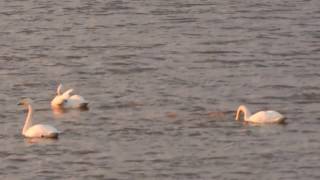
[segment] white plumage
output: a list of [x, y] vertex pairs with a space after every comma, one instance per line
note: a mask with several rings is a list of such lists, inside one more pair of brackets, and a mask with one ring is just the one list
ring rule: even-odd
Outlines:
[[52, 108], [57, 109], [75, 109], [88, 108], [88, 101], [85, 100], [82, 96], [78, 95], [71, 95], [71, 94], [73, 91], [73, 89], [70, 89], [62, 93], [62, 84], [60, 84], [57, 89], [57, 94], [53, 100], [52, 99], [51, 104]]
[[247, 107], [243, 105], [240, 105], [237, 111], [236, 117], [236, 121], [240, 119], [240, 114], [241, 112], [244, 113], [244, 121], [248, 122], [257, 123], [283, 123], [285, 119], [285, 116], [276, 111], [270, 110], [264, 111], [260, 111], [252, 115], [251, 114], [251, 113]]
[[26, 137], [35, 138], [57, 138], [59, 134], [59, 131], [55, 128], [52, 126], [44, 124], [36, 124], [27, 129], [28, 130], [24, 133], [22, 134]]
[[29, 109], [28, 110], [28, 111], [24, 126], [22, 131], [22, 135], [29, 138], [58, 138], [58, 136], [60, 132], [54, 127], [50, 125], [42, 124], [40, 124], [32, 125], [32, 120], [33, 110], [31, 104], [32, 101], [29, 99], [24, 99], [18, 104], [24, 106]]

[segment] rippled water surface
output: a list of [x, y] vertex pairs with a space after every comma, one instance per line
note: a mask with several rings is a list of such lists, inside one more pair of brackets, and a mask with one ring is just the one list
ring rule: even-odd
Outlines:
[[[11, 0], [1, 2], [0, 17], [0, 122], [0, 179], [96, 179], [123, 180], [140, 179], [178, 180], [193, 179], [277, 179], [281, 180], [320, 179], [320, 58], [320, 0], [293, 0], [289, 1], [275, 0], [167, 0], [69, 0], [53, 1]], [[34, 99], [34, 122], [52, 124], [64, 133], [57, 140], [27, 140], [20, 135], [26, 113], [15, 104], [24, 96]], [[89, 111], [73, 111], [59, 115], [52, 112], [49, 104], [60, 81], [67, 88], [72, 88], [91, 102]], [[287, 124], [256, 126], [235, 121], [234, 112], [239, 104], [246, 104], [253, 111], [273, 109], [287, 115]]]

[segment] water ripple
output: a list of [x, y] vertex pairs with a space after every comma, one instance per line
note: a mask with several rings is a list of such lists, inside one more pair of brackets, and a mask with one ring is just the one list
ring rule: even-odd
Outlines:
[[[187, 2], [176, 0], [168, 2], [158, 0], [150, 1], [81, 1], [73, 0], [51, 1], [12, 0], [2, 3], [0, 38], [0, 75], [1, 127], [0, 176], [9, 179], [120, 179], [292, 179], [318, 179], [319, 160], [317, 151], [320, 147], [319, 134], [319, 77], [319, 1], [292, 0], [287, 2], [275, 1], [246, 1], [240, 2], [232, 0], [213, 2], [207, 0]], [[34, 123], [46, 123], [54, 125], [63, 132], [58, 140], [24, 139], [20, 134], [23, 117], [16, 104], [20, 97], [29, 97], [35, 100]], [[58, 83], [62, 83], [80, 93], [90, 101], [90, 110], [85, 112], [71, 111], [58, 116], [51, 112], [50, 101]], [[247, 104], [253, 112], [269, 108], [282, 112], [288, 117], [285, 125], [258, 126], [234, 121], [235, 111], [239, 104]]]

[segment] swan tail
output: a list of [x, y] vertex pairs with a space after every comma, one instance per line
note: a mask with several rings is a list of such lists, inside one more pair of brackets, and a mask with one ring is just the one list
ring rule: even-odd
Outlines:
[[277, 122], [280, 124], [286, 124], [285, 119], [286, 121], [286, 117], [282, 116], [283, 117], [279, 118]]
[[79, 107], [80, 109], [87, 110], [89, 109], [88, 105], [89, 103], [88, 102], [84, 102], [80, 104]]
[[51, 138], [56, 138], [56, 140], [59, 136], [60, 132], [55, 132], [51, 133], [46, 137]]

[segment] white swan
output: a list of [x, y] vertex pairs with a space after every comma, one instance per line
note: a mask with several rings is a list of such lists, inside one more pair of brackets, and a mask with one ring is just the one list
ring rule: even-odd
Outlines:
[[33, 110], [31, 104], [32, 101], [29, 99], [24, 99], [17, 104], [25, 106], [28, 110], [27, 116], [25, 122], [22, 132], [22, 135], [29, 138], [58, 138], [58, 136], [60, 132], [54, 127], [49, 125], [41, 124], [32, 125], [32, 118]]
[[237, 111], [236, 117], [236, 121], [240, 119], [240, 113], [243, 112], [244, 114], [244, 121], [248, 122], [257, 123], [283, 123], [285, 119], [285, 117], [281, 114], [278, 112], [269, 110], [267, 111], [260, 111], [252, 115], [248, 108], [244, 105], [240, 105]]
[[73, 89], [70, 89], [62, 93], [62, 84], [59, 84], [58, 88], [57, 89], [57, 94], [53, 100], [52, 99], [51, 104], [52, 108], [57, 109], [84, 109], [88, 108], [88, 101], [85, 100], [82, 96], [78, 95], [71, 95], [71, 92], [73, 92]]

